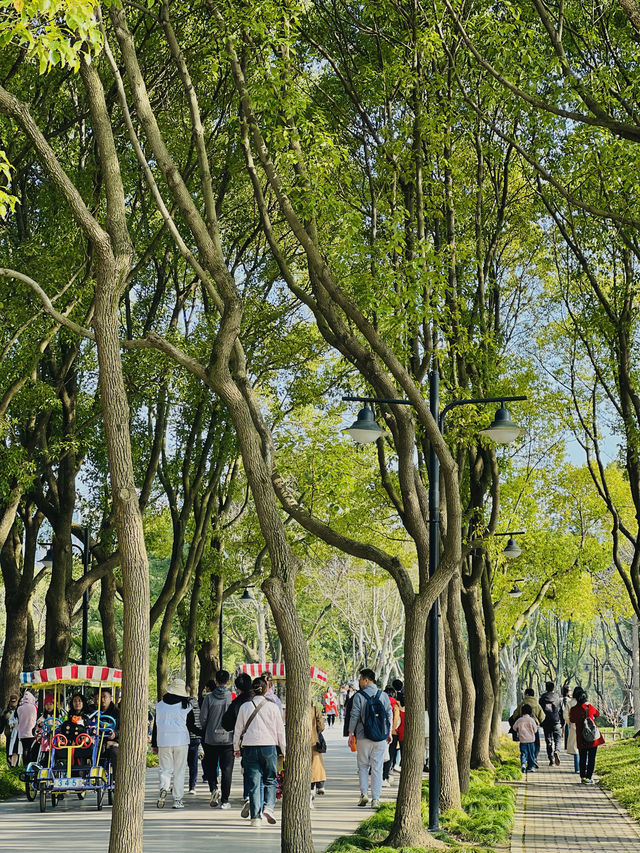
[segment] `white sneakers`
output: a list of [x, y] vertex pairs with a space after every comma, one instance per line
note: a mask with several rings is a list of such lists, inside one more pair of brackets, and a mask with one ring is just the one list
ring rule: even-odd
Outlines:
[[391, 787], [391, 783], [389, 779], [383, 779], [382, 782], [382, 787], [386, 787], [385, 788]]
[[244, 802], [241, 812], [241, 817], [244, 819], [248, 818], [250, 814], [250, 803], [248, 797]]
[[263, 810], [263, 816], [270, 825], [276, 824], [276, 818], [274, 813], [272, 809], [266, 806]]
[[261, 827], [262, 825], [262, 819], [263, 818], [260, 817], [256, 818], [252, 818], [250, 823], [252, 827]]
[[157, 801], [157, 808], [161, 809], [164, 808], [166, 797], [168, 792], [164, 789], [161, 789], [160, 792], [159, 797]]
[[210, 798], [210, 807], [215, 807], [219, 804], [220, 798], [220, 793], [218, 789], [214, 789], [211, 793]]
[[175, 809], [184, 809], [184, 805], [182, 800], [176, 800], [173, 804], [172, 808]]
[[369, 799], [367, 795], [362, 793], [360, 799], [358, 803], [358, 807], [366, 807], [369, 801]]

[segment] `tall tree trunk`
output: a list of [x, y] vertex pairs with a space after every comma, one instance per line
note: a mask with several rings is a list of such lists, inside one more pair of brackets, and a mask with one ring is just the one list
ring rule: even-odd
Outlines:
[[631, 638], [632, 662], [632, 682], [631, 686], [634, 720], [634, 725], [637, 731], [640, 727], [640, 645], [638, 629], [638, 616], [634, 613], [630, 619]]
[[6, 707], [9, 694], [18, 688], [27, 644], [27, 626], [30, 591], [25, 591], [21, 583], [20, 563], [22, 555], [19, 536], [14, 524], [4, 543], [0, 553], [0, 562], [4, 584], [4, 594], [6, 622], [4, 643], [0, 665], [0, 707]]
[[482, 602], [485, 628], [487, 639], [487, 652], [489, 669], [493, 691], [493, 701], [490, 736], [490, 754], [492, 758], [496, 756], [501, 735], [502, 702], [501, 675], [499, 659], [499, 643], [493, 603], [487, 571], [486, 568], [482, 576]]
[[490, 737], [494, 705], [493, 688], [488, 661], [486, 636], [482, 616], [482, 610], [480, 598], [481, 593], [478, 584], [472, 584], [469, 588], [462, 591], [462, 601], [467, 625], [471, 670], [476, 691], [476, 699], [474, 713], [474, 727], [471, 757], [471, 768], [492, 768], [490, 755]]
[[113, 571], [108, 571], [100, 581], [101, 587], [99, 603], [99, 608], [107, 666], [117, 668], [121, 667], [121, 659], [116, 630], [114, 603], [116, 595], [116, 584]]
[[412, 603], [405, 603], [404, 669], [405, 693], [405, 735], [403, 743], [402, 765], [393, 826], [385, 844], [396, 847], [406, 846], [432, 848], [442, 846], [425, 829], [422, 818], [422, 780], [425, 740], [425, 636], [428, 614], [415, 599]]
[[192, 696], [200, 696], [197, 668], [197, 642], [200, 606], [200, 600], [204, 569], [204, 561], [200, 559], [195, 568], [195, 575], [187, 612], [184, 600], [181, 605], [184, 611], [185, 637], [185, 648], [186, 682], [190, 687]]
[[458, 741], [457, 758], [458, 774], [461, 792], [466, 793], [469, 787], [471, 754], [473, 735], [473, 710], [475, 706], [475, 690], [461, 623], [460, 579], [456, 575], [449, 584], [447, 619], [447, 624], [459, 680], [461, 692], [461, 714]]
[[45, 598], [46, 604], [44, 659], [44, 667], [65, 666], [69, 661], [69, 652], [72, 642], [72, 613], [73, 603], [68, 602], [67, 587], [72, 579], [73, 556], [71, 545], [71, 530], [72, 512], [56, 519], [52, 548], [53, 565], [51, 571], [51, 577]]
[[118, 765], [118, 783], [115, 790], [109, 847], [109, 853], [142, 853], [142, 836], [146, 769], [150, 610], [149, 571], [142, 522], [137, 496], [131, 448], [129, 407], [124, 382], [118, 335], [119, 323], [117, 289], [128, 273], [129, 259], [125, 257], [117, 264], [100, 266], [96, 286], [94, 325], [98, 353], [99, 379], [113, 502], [123, 578], [124, 607], [122, 664], [123, 670], [120, 728], [121, 760]]
[[[440, 810], [461, 809], [461, 795], [458, 774], [456, 745], [452, 723], [452, 714], [448, 704], [447, 681], [451, 678], [446, 665], [443, 619], [439, 619], [440, 640], [439, 645], [439, 689], [438, 693], [439, 707], [439, 738]], [[445, 602], [443, 602], [443, 612], [447, 613], [444, 608]]]
[[452, 733], [457, 751], [459, 742], [462, 714], [462, 687], [460, 681], [455, 654], [451, 629], [449, 622], [449, 590], [454, 582], [451, 581], [448, 588], [441, 597], [442, 612], [446, 615], [441, 621], [443, 630], [444, 656], [443, 664], [445, 676], [445, 685], [447, 705]]

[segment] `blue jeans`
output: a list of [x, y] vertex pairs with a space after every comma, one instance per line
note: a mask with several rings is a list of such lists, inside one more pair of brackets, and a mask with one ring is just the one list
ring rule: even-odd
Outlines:
[[250, 816], [253, 820], [261, 815], [261, 783], [264, 783], [264, 808], [274, 809], [276, 801], [277, 753], [275, 745], [268, 746], [244, 746], [242, 750], [243, 765], [245, 778], [248, 782], [248, 792], [250, 804]]
[[535, 757], [535, 743], [525, 743], [519, 742], [520, 752], [520, 761], [522, 770], [533, 770], [536, 764]]

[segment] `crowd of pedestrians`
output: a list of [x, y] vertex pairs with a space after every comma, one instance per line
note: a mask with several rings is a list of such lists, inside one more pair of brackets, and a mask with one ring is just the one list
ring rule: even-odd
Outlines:
[[515, 740], [519, 741], [521, 767], [522, 772], [535, 773], [539, 768], [538, 760], [541, 744], [539, 732], [541, 727], [544, 736], [549, 767], [560, 766], [560, 752], [563, 747], [573, 760], [573, 768], [583, 784], [591, 785], [598, 746], [605, 742], [595, 722], [600, 714], [599, 710], [589, 703], [585, 690], [579, 686], [572, 688], [564, 687], [560, 696], [557, 692], [553, 682], [549, 681], [545, 683], [545, 690], [536, 701], [534, 689], [528, 687], [524, 692], [524, 698], [508, 720]]
[[[188, 774], [188, 794], [195, 794], [200, 759], [202, 763], [202, 777], [209, 787], [209, 803], [212, 808], [231, 809], [231, 787], [234, 770], [239, 766], [243, 784], [243, 799], [240, 815], [254, 826], [276, 823], [275, 805], [283, 783], [286, 746], [284, 710], [269, 673], [253, 679], [243, 672], [237, 676], [232, 690], [228, 671], [220, 670], [204, 689], [200, 702], [190, 695], [184, 679], [173, 679], [156, 708], [151, 741], [159, 763], [159, 790], [156, 807], [163, 808], [169, 800], [175, 809], [184, 808], [185, 778]], [[310, 703], [310, 731], [311, 771], [310, 806], [314, 808], [316, 798], [325, 794], [326, 772], [323, 757], [327, 747], [323, 732], [341, 719], [349, 748], [355, 753], [360, 790], [359, 806], [379, 807], [382, 787], [389, 787], [402, 744], [404, 720], [404, 695], [402, 682], [398, 681], [382, 690], [377, 686], [375, 672], [363, 668], [358, 683], [342, 684], [338, 693], [328, 686], [322, 697], [322, 707]]]

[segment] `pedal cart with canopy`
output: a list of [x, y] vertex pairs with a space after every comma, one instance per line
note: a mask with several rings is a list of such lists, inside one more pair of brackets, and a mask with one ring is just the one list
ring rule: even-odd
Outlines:
[[[54, 695], [54, 715], [43, 721], [38, 737], [39, 751], [37, 760], [29, 763], [24, 772], [26, 796], [31, 802], [39, 795], [40, 812], [45, 812], [48, 798], [54, 808], [64, 794], [74, 792], [82, 800], [88, 791], [95, 793], [97, 808], [101, 811], [105, 793], [111, 805], [114, 785], [111, 766], [106, 756], [105, 744], [115, 734], [116, 720], [100, 711], [100, 693], [107, 685], [112, 690], [121, 684], [122, 674], [120, 670], [101, 666], [71, 665], [63, 667], [55, 667], [21, 674], [22, 686], [33, 691], [48, 691]], [[66, 721], [57, 716], [57, 709], [64, 704], [66, 686], [95, 687], [98, 692], [98, 709], [90, 715], [84, 730], [72, 736], [63, 731]]]

